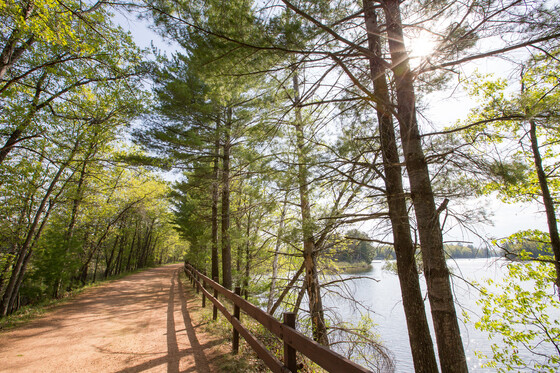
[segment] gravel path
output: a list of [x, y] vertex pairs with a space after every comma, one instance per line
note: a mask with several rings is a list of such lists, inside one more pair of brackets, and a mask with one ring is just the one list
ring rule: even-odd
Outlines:
[[215, 361], [226, 352], [219, 338], [202, 333], [200, 324], [193, 323], [191, 315], [200, 305], [200, 301], [192, 299], [178, 280], [181, 265], [168, 265], [139, 273], [85, 292], [74, 300], [58, 308], [44, 317], [12, 331], [0, 333], [0, 372], [180, 372], [217, 372]]

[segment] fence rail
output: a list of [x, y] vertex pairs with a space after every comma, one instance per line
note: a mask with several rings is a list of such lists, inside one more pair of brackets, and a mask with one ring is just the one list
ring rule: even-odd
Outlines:
[[[296, 351], [298, 351], [323, 368], [330, 372], [359, 373], [366, 373], [371, 371], [355, 363], [295, 330], [295, 313], [284, 312], [284, 324], [244, 299], [239, 294], [239, 287], [234, 293], [218, 284], [217, 279], [213, 280], [201, 273], [188, 262], [185, 266], [185, 272], [191, 281], [197, 292], [202, 292], [202, 303], [204, 308], [207, 297], [213, 304], [213, 319], [217, 318], [218, 309], [233, 326], [233, 339], [232, 346], [233, 352], [237, 354], [239, 335], [243, 337], [264, 363], [275, 373], [297, 373]], [[254, 336], [240, 323], [240, 310], [258, 322], [284, 342], [284, 362], [280, 361], [276, 356], [267, 349], [265, 345]], [[219, 294], [232, 302], [234, 309], [232, 314], [219, 300]], [[213, 288], [213, 294], [208, 290]]]

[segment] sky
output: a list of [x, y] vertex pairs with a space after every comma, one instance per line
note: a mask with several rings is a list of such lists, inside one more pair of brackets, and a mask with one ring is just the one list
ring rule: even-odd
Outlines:
[[[492, 225], [479, 225], [474, 228], [480, 236], [489, 240], [508, 236], [520, 230], [531, 229], [537, 229], [546, 230], [546, 219], [541, 207], [536, 204], [524, 204], [520, 203], [508, 204], [504, 203], [494, 196], [470, 200], [467, 207], [482, 206], [489, 214]], [[465, 92], [458, 90], [451, 94], [447, 92], [435, 94], [429, 97], [429, 106], [424, 115], [429, 118], [432, 127], [441, 129], [452, 124], [457, 120], [466, 117], [470, 108], [476, 105]], [[143, 48], [150, 48], [152, 43], [159, 49], [169, 55], [177, 50], [177, 46], [164, 40], [149, 28], [147, 21], [139, 20], [130, 15], [116, 14], [114, 20], [126, 30], [130, 31], [136, 44]], [[482, 72], [487, 72], [506, 77], [507, 69], [504, 69], [504, 60], [498, 59], [487, 59], [466, 67], [466, 72], [472, 72], [475, 68]], [[450, 241], [471, 242], [476, 246], [482, 245], [481, 239], [475, 235], [457, 226], [446, 233], [445, 240]], [[450, 200], [450, 208], [459, 209], [463, 201], [456, 201], [456, 205]]]

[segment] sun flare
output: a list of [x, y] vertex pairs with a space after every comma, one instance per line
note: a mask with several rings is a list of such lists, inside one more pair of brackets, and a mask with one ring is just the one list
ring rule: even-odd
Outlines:
[[436, 45], [435, 39], [426, 33], [421, 33], [417, 36], [409, 39], [408, 49], [411, 58], [425, 58], [431, 55], [435, 51]]

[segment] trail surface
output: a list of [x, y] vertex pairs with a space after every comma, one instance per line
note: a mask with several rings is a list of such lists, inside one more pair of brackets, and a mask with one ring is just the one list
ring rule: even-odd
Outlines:
[[191, 315], [200, 305], [185, 292], [177, 277], [182, 265], [170, 265], [141, 272], [85, 292], [74, 300], [58, 308], [44, 317], [12, 331], [0, 333], [0, 372], [172, 372], [217, 372], [216, 361], [225, 352], [218, 337], [208, 335], [202, 332], [200, 324], [193, 323]]

